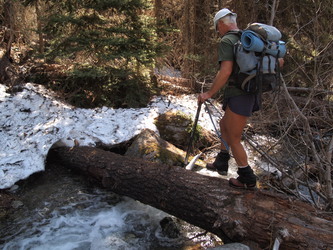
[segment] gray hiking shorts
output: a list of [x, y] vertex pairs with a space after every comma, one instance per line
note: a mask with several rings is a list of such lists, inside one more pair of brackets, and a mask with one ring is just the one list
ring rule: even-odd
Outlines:
[[227, 107], [229, 107], [231, 111], [237, 114], [248, 117], [252, 116], [252, 113], [259, 110], [259, 103], [258, 96], [255, 94], [250, 94], [248, 95], [244, 95], [232, 97], [225, 99], [223, 103], [223, 110], [226, 110]]

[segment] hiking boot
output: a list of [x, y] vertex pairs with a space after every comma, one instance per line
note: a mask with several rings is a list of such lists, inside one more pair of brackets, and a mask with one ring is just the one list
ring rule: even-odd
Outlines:
[[221, 175], [227, 175], [228, 169], [228, 162], [230, 158], [229, 152], [225, 150], [221, 150], [221, 151], [217, 156], [214, 162], [212, 163], [208, 163], [206, 166], [207, 169], [212, 171], [216, 171]]
[[253, 171], [250, 166], [248, 166], [244, 168], [239, 168], [237, 172], [239, 176], [237, 178], [230, 178], [229, 181], [229, 185], [234, 188], [243, 189], [255, 189], [256, 185], [257, 176], [253, 173]]

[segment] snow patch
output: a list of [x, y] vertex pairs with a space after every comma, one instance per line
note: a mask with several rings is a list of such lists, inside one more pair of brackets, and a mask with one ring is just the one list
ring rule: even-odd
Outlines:
[[[53, 146], [74, 146], [74, 139], [82, 146], [94, 146], [100, 142], [111, 145], [126, 141], [138, 134], [144, 129], [149, 129], [158, 132], [154, 122], [158, 115], [171, 110], [177, 110], [189, 115], [194, 119], [197, 108], [197, 95], [169, 96], [156, 96], [147, 107], [134, 109], [116, 109], [104, 107], [93, 109], [84, 109], [74, 108], [57, 100], [51, 91], [39, 85], [28, 83], [23, 86], [23, 91], [12, 95], [6, 93], [7, 87], [0, 84], [0, 135], [2, 143], [0, 145], [0, 189], [9, 188], [17, 181], [28, 177], [35, 172], [43, 171], [45, 160], [49, 150]], [[199, 118], [199, 124], [209, 130], [214, 131], [207, 112], [201, 111]]]

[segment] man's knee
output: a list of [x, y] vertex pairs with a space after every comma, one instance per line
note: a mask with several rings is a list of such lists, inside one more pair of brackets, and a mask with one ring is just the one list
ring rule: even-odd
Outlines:
[[228, 143], [231, 148], [234, 147], [236, 147], [242, 145], [241, 142], [241, 140], [237, 138], [229, 138], [229, 142]]

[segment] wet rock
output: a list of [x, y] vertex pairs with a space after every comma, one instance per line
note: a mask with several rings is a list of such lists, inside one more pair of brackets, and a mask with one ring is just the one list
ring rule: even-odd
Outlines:
[[170, 217], [165, 217], [160, 221], [160, 225], [163, 233], [164, 235], [170, 238], [178, 238], [180, 235], [180, 230], [176, 222]]
[[23, 206], [24, 205], [22, 201], [16, 200], [12, 202], [11, 205], [14, 209], [17, 209]]

